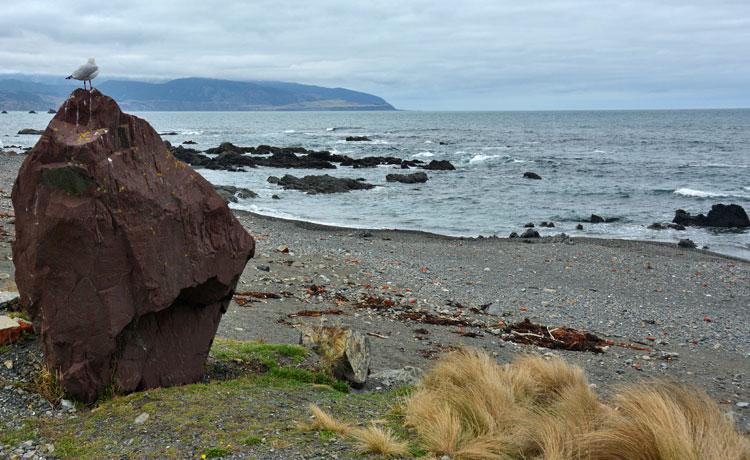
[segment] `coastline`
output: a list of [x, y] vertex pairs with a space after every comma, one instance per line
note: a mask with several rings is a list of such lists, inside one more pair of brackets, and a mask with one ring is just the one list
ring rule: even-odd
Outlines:
[[[735, 404], [750, 400], [750, 324], [746, 321], [750, 296], [750, 262], [702, 250], [686, 250], [667, 243], [613, 239], [549, 237], [531, 241], [505, 238], [463, 238], [410, 230], [356, 229], [318, 224], [235, 210], [234, 215], [256, 239], [256, 256], [248, 262], [236, 291], [258, 291], [282, 294], [281, 298], [231, 303], [219, 326], [217, 338], [298, 344], [300, 325], [341, 325], [367, 333], [372, 344], [372, 372], [412, 366], [427, 370], [442, 353], [463, 346], [485, 349], [503, 363], [521, 354], [556, 355], [584, 368], [599, 393], [608, 398], [618, 385], [656, 378], [679, 380], [706, 390], [725, 410], [734, 412], [740, 429], [750, 433], [750, 413]], [[527, 320], [553, 328], [568, 327], [590, 332], [617, 344], [600, 354], [542, 348], [505, 341], [495, 332], [499, 326]], [[0, 211], [11, 209], [9, 192], [23, 157], [0, 157]], [[10, 248], [13, 232], [12, 218], [6, 217], [0, 223], [7, 232], [0, 242], [0, 269], [14, 279]], [[418, 319], [427, 315], [462, 319], [464, 326], [427, 324]], [[368, 308], [362, 303], [368, 298], [387, 300], [393, 308]], [[316, 316], [299, 315], [303, 311], [316, 311]]]
[[[377, 234], [406, 234], [438, 239], [463, 241], [480, 240], [514, 241], [510, 238], [499, 236], [459, 236], [449, 235], [423, 230], [392, 228], [376, 228], [339, 225], [324, 223], [298, 218], [277, 216], [258, 212], [234, 208], [230, 206], [231, 211], [239, 216], [244, 215], [252, 216], [258, 219], [265, 219], [288, 223], [303, 229], [314, 230], [325, 230], [337, 232], [352, 232], [356, 231]], [[572, 240], [597, 244], [604, 246], [613, 245], [623, 247], [636, 245], [651, 246], [663, 248], [677, 248], [676, 244], [668, 241], [619, 238], [614, 237], [608, 238], [581, 236], [567, 236]], [[690, 250], [697, 253], [714, 256], [734, 261], [750, 263], [750, 257], [746, 258], [705, 249], [697, 248]], [[543, 244], [554, 238], [560, 237], [565, 232], [561, 231], [556, 234], [537, 239], [518, 240], [528, 244]]]

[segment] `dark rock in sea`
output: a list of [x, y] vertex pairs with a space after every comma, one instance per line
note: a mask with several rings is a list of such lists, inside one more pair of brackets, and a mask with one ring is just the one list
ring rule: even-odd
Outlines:
[[192, 140], [187, 140], [181, 143], [184, 145], [194, 145], [198, 143]]
[[2, 114], [6, 114], [9, 113], [5, 110], [2, 110], [0, 113]]
[[620, 220], [621, 219], [616, 217], [608, 218], [604, 218], [598, 215], [594, 214], [592, 214], [590, 218], [587, 222], [592, 223], [611, 223], [616, 222]]
[[433, 160], [422, 168], [428, 170], [454, 170], [456, 169], [449, 161], [445, 160]]
[[534, 223], [528, 222], [530, 223], [525, 224], [524, 227], [525, 228], [533, 228], [535, 227]]
[[28, 111], [29, 114], [36, 114], [37, 112], [33, 110]]
[[555, 226], [556, 225], [552, 222], [548, 222], [544, 221], [542, 223], [541, 221], [540, 227], [545, 228], [554, 228]]
[[411, 174], [390, 174], [386, 175], [386, 182], [397, 182], [409, 184], [424, 183], [428, 181], [428, 176], [423, 172], [418, 172]]
[[692, 249], [697, 247], [696, 245], [692, 240], [688, 239], [680, 239], [678, 243], [677, 242], [677, 246], [683, 248]]
[[520, 236], [522, 238], [539, 238], [540, 234], [535, 230], [531, 228], [529, 228], [523, 232]]
[[208, 156], [202, 155], [199, 151], [179, 146], [171, 149], [171, 153], [179, 160], [194, 166], [206, 166], [211, 160]]
[[684, 226], [695, 226], [735, 228], [743, 228], [750, 227], [750, 220], [744, 208], [736, 204], [731, 204], [727, 205], [721, 204], [714, 204], [706, 216], [699, 214], [695, 216], [679, 208], [676, 212], [673, 222]]
[[537, 173], [529, 171], [526, 172], [524, 172], [523, 177], [524, 178], [529, 179], [540, 180], [543, 178], [537, 174]]
[[348, 142], [357, 142], [372, 141], [366, 136], [349, 136], [344, 139]]
[[44, 133], [44, 131], [42, 130], [33, 129], [29, 128], [27, 128], [19, 130], [17, 134], [22, 135], [40, 135]]
[[646, 227], [651, 230], [663, 230], [667, 228], [666, 226], [660, 223], [656, 222], [651, 224]]
[[50, 123], [47, 130], [21, 166], [12, 194], [17, 231], [13, 249], [16, 281], [24, 309], [30, 314], [39, 333], [47, 368], [57, 371], [58, 380], [68, 394], [90, 404], [112, 386], [125, 392], [197, 382], [203, 377], [206, 357], [223, 313], [227, 308], [240, 275], [254, 251], [254, 241], [203, 177], [165, 153], [165, 147], [158, 133], [142, 119], [122, 113], [115, 101], [96, 90], [76, 89]]
[[345, 178], [337, 178], [329, 175], [307, 176], [300, 178], [288, 174], [280, 178], [274, 176], [268, 177], [268, 182], [282, 186], [285, 189], [293, 189], [303, 191], [309, 194], [323, 194], [348, 192], [352, 190], [362, 190], [371, 189], [375, 187], [374, 185], [353, 179]]
[[236, 203], [241, 199], [255, 198], [258, 196], [257, 193], [245, 188], [240, 188], [232, 186], [220, 185], [214, 185], [214, 188], [219, 195], [227, 202], [231, 202]]
[[449, 145], [449, 143], [444, 141], [440, 141], [439, 144], [440, 145]]
[[162, 132], [158, 134], [161, 136], [175, 136], [179, 134], [179, 133], [172, 131], [168, 131], [170, 132]]
[[275, 194], [270, 198], [277, 200], [278, 200], [281, 198], [277, 195]]
[[517, 232], [511, 232], [511, 235], [510, 233], [509, 238], [518, 238], [518, 236]]
[[583, 229], [584, 231], [584, 228], [582, 224], [577, 224], [576, 226], [576, 230], [582, 231]]
[[674, 223], [668, 223], [667, 226], [668, 227], [671, 229], [679, 231], [685, 231], [686, 229], [687, 228], [683, 225]]
[[271, 156], [247, 158], [255, 165], [260, 166], [282, 168], [305, 169], [336, 169], [335, 165], [328, 161], [320, 159], [314, 156], [306, 155], [298, 156], [296, 153], [288, 152], [274, 152]]

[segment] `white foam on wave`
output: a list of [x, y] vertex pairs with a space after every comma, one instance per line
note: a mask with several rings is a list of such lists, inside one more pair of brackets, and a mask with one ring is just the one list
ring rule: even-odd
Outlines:
[[283, 133], [292, 134], [290, 133], [294, 133], [297, 131], [293, 129], [288, 129], [283, 131], [285, 132]]
[[326, 127], [326, 131], [330, 132], [335, 131], [335, 128], [331, 127], [327, 128]]
[[593, 153], [602, 154], [606, 154], [609, 152], [602, 150], [597, 149], [593, 151]]
[[432, 144], [433, 142], [429, 140], [427, 140], [423, 142], [425, 143], [423, 144]]
[[[703, 198], [725, 198], [729, 197], [744, 198], [750, 198], [750, 195], [745, 194], [737, 191], [708, 191], [686, 188], [681, 188], [674, 191], [673, 193], [681, 196]], [[743, 187], [746, 191], [749, 187]]]
[[428, 151], [424, 151], [413, 155], [412, 157], [415, 158], [424, 158], [433, 157], [434, 155], [434, 153]]
[[477, 154], [469, 160], [470, 164], [482, 162], [496, 158], [500, 157], [500, 155], [491, 155]]
[[203, 131], [184, 131], [183, 130], [182, 135], [202, 135], [203, 133]]

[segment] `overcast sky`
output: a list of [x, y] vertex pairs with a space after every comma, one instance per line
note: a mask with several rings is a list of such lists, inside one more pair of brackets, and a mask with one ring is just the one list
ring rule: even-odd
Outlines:
[[44, 73], [66, 75], [91, 55], [98, 59], [101, 80], [118, 77], [159, 78], [198, 76], [234, 79], [272, 79], [350, 88], [377, 94], [400, 108], [455, 110], [750, 107], [750, 0], [656, 0], [652, 1], [570, 0], [382, 0], [307, 0], [303, 1], [255, 0], [2, 0], [0, 16], [0, 72]]

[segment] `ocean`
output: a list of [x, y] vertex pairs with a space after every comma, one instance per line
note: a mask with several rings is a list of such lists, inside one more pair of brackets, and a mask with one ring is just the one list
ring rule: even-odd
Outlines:
[[[445, 159], [456, 165], [457, 171], [428, 171], [429, 182], [417, 185], [386, 183], [385, 174], [393, 171], [389, 166], [369, 169], [299, 170], [260, 168], [244, 172], [200, 170], [211, 183], [246, 187], [258, 193], [259, 197], [231, 205], [236, 208], [274, 216], [356, 228], [389, 228], [419, 230], [454, 236], [508, 236], [513, 230], [520, 233], [527, 222], [554, 221], [555, 228], [537, 228], [543, 236], [564, 232], [570, 235], [674, 242], [686, 237], [717, 252], [750, 259], [750, 231], [719, 231], [694, 227], [684, 231], [646, 229], [653, 222], [671, 222], [676, 209], [706, 213], [713, 203], [737, 203], [750, 212], [750, 110], [668, 110], [656, 111], [445, 112], [137, 112], [160, 132], [177, 132], [163, 138], [176, 145], [188, 139], [199, 143], [193, 147], [203, 150], [227, 141], [243, 146], [298, 146], [359, 157], [376, 155], [426, 160]], [[371, 190], [329, 195], [308, 195], [295, 191], [285, 191], [267, 182], [268, 176], [326, 174], [363, 179], [382, 186]], [[52, 115], [14, 112], [0, 116], [0, 146], [32, 146], [39, 136], [16, 136], [21, 128], [44, 129]], [[584, 224], [584, 231], [575, 230], [576, 224], [593, 214], [620, 219], [610, 224]], [[346, 142], [346, 136], [369, 136], [371, 142]], [[522, 179], [525, 171], [537, 172], [543, 180]]]

